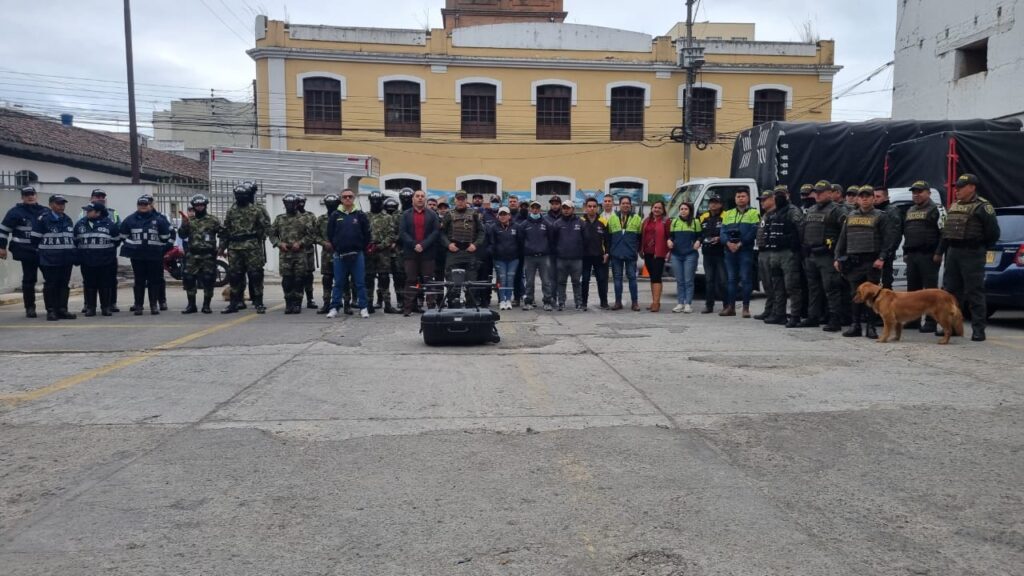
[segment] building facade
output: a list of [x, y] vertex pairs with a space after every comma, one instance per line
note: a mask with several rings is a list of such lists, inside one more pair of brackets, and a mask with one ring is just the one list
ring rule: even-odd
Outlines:
[[1019, 96], [1024, 88], [1024, 26], [1015, 23], [1018, 10], [1024, 9], [1024, 3], [1019, 0], [975, 0], [969, 3], [950, 0], [900, 0], [897, 4], [898, 15], [894, 66], [893, 119], [941, 120], [1024, 118], [1024, 98]]
[[200, 152], [216, 146], [256, 147], [254, 104], [246, 102], [234, 102], [224, 98], [214, 97], [210, 98], [188, 98], [172, 101], [169, 110], [153, 111], [154, 139], [148, 144], [153, 148], [188, 156], [198, 160]]
[[[682, 146], [670, 137], [682, 125], [685, 73], [678, 67], [680, 42], [630, 31], [582, 25], [526, 19], [512, 7], [513, 16], [500, 20], [502, 6], [523, 3], [459, 0], [447, 2], [446, 19], [456, 9], [489, 4], [490, 23], [426, 31], [302, 25], [257, 18], [257, 46], [249, 52], [256, 63], [260, 147], [372, 155], [381, 159], [382, 175], [378, 182], [364, 181], [364, 185], [392, 190], [408, 186], [441, 196], [459, 189], [524, 197], [575, 194], [577, 199], [609, 190], [641, 196], [670, 194], [687, 175]], [[702, 40], [707, 60], [694, 91], [694, 129], [710, 146], [694, 153], [689, 176], [728, 176], [734, 134], [760, 121], [783, 120], [829, 121], [834, 63], [834, 43], [801, 44], [724, 39]], [[542, 12], [560, 12], [561, 2], [527, 2]]]

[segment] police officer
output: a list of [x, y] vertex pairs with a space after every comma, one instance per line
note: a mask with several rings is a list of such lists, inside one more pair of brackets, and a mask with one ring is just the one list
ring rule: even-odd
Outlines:
[[76, 256], [74, 237], [74, 223], [65, 213], [67, 200], [62, 195], [52, 195], [49, 199], [49, 210], [34, 221], [31, 235], [32, 241], [38, 250], [39, 264], [44, 280], [44, 301], [47, 311], [47, 320], [75, 319], [76, 315], [68, 312], [69, 284]]
[[35, 187], [27, 186], [20, 189], [21, 201], [8, 211], [0, 224], [0, 260], [6, 260], [9, 250], [15, 261], [20, 262], [22, 270], [22, 292], [26, 318], [37, 318], [35, 300], [35, 286], [38, 280], [39, 259], [37, 249], [32, 240], [32, 230], [35, 223], [48, 209], [38, 204]]
[[119, 228], [110, 217], [105, 206], [99, 203], [88, 203], [81, 209], [85, 215], [75, 224], [75, 241], [84, 284], [84, 316], [95, 317], [98, 298], [102, 316], [111, 316], [111, 297], [116, 288], [114, 281], [116, 274], [111, 274], [111, 268], [116, 270], [117, 262], [117, 254], [116, 249], [120, 236]]
[[321, 308], [317, 310], [317, 314], [327, 314], [329, 310], [334, 281], [334, 277], [332, 261], [333, 253], [328, 247], [327, 227], [330, 214], [337, 210], [341, 202], [340, 197], [336, 194], [327, 194], [322, 201], [327, 211], [316, 218], [316, 242], [321, 245], [321, 277], [323, 304]]
[[307, 272], [307, 248], [314, 244], [314, 230], [310, 227], [308, 218], [298, 211], [299, 200], [295, 194], [286, 194], [282, 199], [286, 213], [277, 215], [270, 229], [269, 240], [279, 251], [279, 270], [285, 302], [285, 314], [299, 314], [302, 310], [302, 301], [304, 284]]
[[159, 315], [160, 283], [163, 273], [163, 254], [172, 247], [171, 227], [169, 221], [154, 209], [152, 196], [145, 194], [137, 198], [137, 210], [122, 221], [120, 231], [123, 241], [121, 256], [131, 260], [134, 278], [134, 304], [131, 309], [135, 315], [142, 315], [144, 310], [144, 299], [148, 293], [151, 315]]
[[[476, 252], [484, 241], [485, 229], [480, 213], [467, 205], [467, 195], [465, 191], [460, 190], [455, 193], [455, 208], [447, 214], [442, 224], [442, 245], [446, 246], [448, 251], [446, 263], [445, 276], [448, 281], [452, 281], [452, 269], [464, 269], [466, 273], [466, 279], [476, 278], [477, 260]], [[453, 294], [452, 298], [457, 298], [459, 294]]]
[[264, 314], [266, 310], [263, 300], [263, 292], [264, 266], [266, 262], [265, 242], [271, 226], [269, 215], [265, 209], [254, 202], [258, 186], [252, 183], [245, 183], [234, 188], [235, 203], [227, 212], [224, 224], [224, 233], [221, 237], [219, 252], [223, 254], [230, 253], [229, 262], [229, 278], [231, 285], [231, 299], [228, 307], [222, 310], [223, 314], [238, 312], [242, 301], [244, 286], [247, 278], [251, 297], [257, 314]]
[[196, 194], [189, 200], [194, 216], [184, 218], [178, 232], [184, 242], [188, 247], [182, 279], [188, 302], [183, 314], [193, 314], [197, 312], [196, 299], [198, 285], [202, 283], [203, 295], [202, 314], [212, 314], [211, 303], [216, 282], [217, 264], [216, 258], [218, 238], [223, 232], [219, 219], [208, 211], [209, 200], [204, 194]]
[[[393, 238], [390, 244], [384, 244], [384, 249], [379, 244], [378, 281], [379, 304], [386, 314], [396, 314], [401, 313], [403, 284], [405, 278], [403, 257], [399, 251], [400, 240], [399, 227], [402, 215], [398, 212], [399, 202], [393, 198], [385, 198], [384, 203], [384, 211], [391, 219], [391, 225], [390, 232]], [[394, 283], [397, 307], [391, 304], [390, 287], [393, 279]], [[371, 231], [372, 229], [373, 221], [371, 217]], [[382, 232], [385, 239], [389, 237]]]
[[846, 218], [846, 212], [833, 202], [834, 188], [825, 181], [819, 181], [814, 187], [812, 195], [817, 203], [805, 213], [802, 234], [803, 251], [806, 255], [804, 265], [808, 280], [809, 300], [808, 316], [799, 327], [818, 327], [823, 318], [827, 323], [823, 330], [827, 332], [837, 332], [841, 330], [841, 304], [840, 277], [833, 264], [835, 246]]
[[379, 191], [375, 190], [370, 193], [369, 198], [370, 211], [369, 218], [372, 240], [368, 247], [366, 257], [364, 282], [367, 294], [369, 313], [375, 313], [375, 301], [382, 305], [379, 289], [375, 290], [379, 270], [382, 264], [389, 265], [386, 259], [381, 259], [379, 251], [383, 249], [392, 250], [396, 235], [394, 231], [394, 216], [384, 213], [384, 195]]
[[[913, 291], [938, 287], [939, 266], [933, 258], [941, 237], [941, 215], [937, 205], [931, 199], [931, 191], [929, 183], [925, 181], [917, 181], [911, 187], [913, 205], [908, 210], [905, 216], [903, 229], [904, 239], [903, 256], [906, 267], [908, 291]], [[935, 320], [929, 316], [922, 326], [919, 319], [907, 324], [906, 328], [919, 328], [922, 333], [934, 332], [936, 328]]]
[[894, 266], [895, 250], [902, 241], [902, 213], [898, 208], [890, 203], [889, 198], [888, 190], [882, 187], [874, 187], [874, 196], [875, 208], [884, 212], [889, 219], [891, 224], [896, 227], [898, 234], [898, 240], [893, 252], [885, 263], [882, 273], [882, 284], [884, 288], [892, 289], [894, 282]]
[[[92, 190], [89, 202], [94, 205], [101, 205], [106, 209], [107, 215], [115, 226], [120, 226], [121, 220], [119, 212], [114, 208], [107, 205], [107, 193], [103, 190], [99, 188]], [[117, 267], [115, 262], [115, 266], [106, 268], [110, 278], [107, 282], [113, 283], [113, 289], [110, 310], [115, 313], [120, 311], [117, 306]], [[86, 217], [84, 208], [79, 214], [78, 221]], [[82, 313], [86, 313], [87, 309], [83, 308]]]
[[[754, 315], [753, 318], [768, 323], [786, 323], [784, 310], [781, 314], [775, 314], [775, 288], [770, 271], [770, 260], [765, 250], [765, 243], [768, 219], [775, 208], [774, 190], [763, 190], [759, 198], [760, 212], [761, 212], [759, 225], [755, 237], [755, 247], [757, 251], [758, 274], [765, 296], [765, 307], [761, 314]], [[712, 272], [709, 271], [708, 261], [705, 257], [705, 284], [712, 302], [712, 306], [705, 308], [713, 308], [713, 287], [709, 282]]]
[[774, 317], [765, 321], [770, 324], [779, 323], [785, 315], [787, 295], [789, 299], [790, 314], [785, 325], [788, 329], [799, 327], [803, 295], [800, 281], [798, 262], [800, 255], [800, 228], [802, 224], [803, 214], [800, 208], [790, 203], [787, 186], [779, 185], [773, 190], [775, 209], [765, 222], [764, 256], [767, 256], [769, 272], [773, 286], [774, 303], [773, 308]]
[[800, 207], [802, 210], [806, 210], [814, 206], [816, 203], [815, 197], [813, 195], [816, 185], [808, 184], [803, 184], [800, 189]]
[[[306, 274], [302, 282], [306, 298], [306, 308], [315, 310], [318, 308], [314, 298], [313, 292], [314, 273], [316, 269], [316, 245], [315, 241], [310, 241], [305, 249], [306, 263]], [[302, 215], [306, 220], [307, 226], [310, 230], [316, 231], [317, 219], [316, 215], [305, 209], [306, 201], [306, 196], [300, 193], [296, 193], [298, 213]]]
[[[858, 210], [848, 216], [838, 239], [834, 267], [837, 271], [841, 272], [853, 291], [864, 282], [879, 283], [885, 262], [895, 250], [900, 240], [899, 231], [885, 214], [874, 207], [874, 190], [872, 186], [865, 186], [859, 189], [858, 198]], [[865, 335], [869, 338], [877, 338], [873, 313], [865, 304], [854, 304], [853, 305], [853, 323], [850, 329], [842, 333], [843, 337], [856, 337], [862, 335], [862, 321], [866, 324]]]
[[984, 341], [987, 316], [984, 282], [986, 258], [986, 249], [999, 240], [1000, 230], [994, 209], [991, 204], [977, 194], [978, 178], [972, 174], [961, 175], [955, 184], [957, 201], [949, 207], [940, 243], [934, 255], [934, 262], [938, 264], [946, 256], [945, 272], [943, 278], [944, 289], [954, 294], [961, 303], [966, 302], [970, 312], [973, 331], [971, 340], [977, 342]]

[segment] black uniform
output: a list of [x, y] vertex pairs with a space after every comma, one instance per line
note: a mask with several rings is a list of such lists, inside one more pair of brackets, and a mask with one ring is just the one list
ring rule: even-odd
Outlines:
[[[854, 292], [860, 284], [865, 282], [880, 283], [882, 270], [874, 268], [875, 261], [890, 259], [900, 240], [899, 231], [885, 213], [874, 208], [867, 212], [858, 210], [848, 216], [838, 239], [836, 252], [837, 260], [841, 263], [844, 277]], [[853, 328], [843, 335], [859, 335], [862, 321], [866, 323], [869, 337], [874, 337], [874, 314], [863, 304], [853, 304]]]
[[[19, 203], [9, 210], [0, 224], [0, 249], [9, 249], [14, 259], [21, 264], [22, 272], [22, 289], [24, 306], [27, 314], [32, 318], [35, 314], [35, 286], [38, 281], [39, 260], [36, 246], [32, 242], [32, 231], [34, 223], [48, 210], [45, 206], [37, 204], [29, 204]], [[8, 234], [11, 238], [8, 246]]]
[[827, 320], [829, 331], [836, 331], [841, 324], [841, 279], [834, 267], [834, 251], [846, 217], [846, 211], [831, 201], [812, 206], [805, 214], [802, 235], [803, 252], [807, 255], [804, 262], [804, 269], [807, 273], [809, 302], [806, 326], [817, 325], [820, 320]]
[[[938, 246], [941, 236], [941, 215], [937, 205], [929, 199], [924, 205], [912, 205], [906, 213], [903, 229], [904, 238], [903, 257], [906, 267], [908, 291], [937, 288], [940, 265], [934, 261], [933, 256]], [[935, 326], [934, 320], [930, 318], [920, 331], [934, 331]]]
[[40, 269], [44, 279], [44, 301], [47, 311], [47, 320], [74, 319], [76, 315], [68, 313], [69, 284], [73, 267], [77, 259], [74, 237], [74, 224], [68, 215], [48, 210], [33, 223], [32, 240], [38, 251]]
[[965, 301], [971, 314], [971, 321], [975, 339], [984, 337], [987, 315], [984, 287], [986, 248], [999, 241], [1000, 231], [994, 209], [989, 202], [976, 195], [972, 200], [965, 202], [959, 201], [950, 206], [936, 255], [946, 255], [946, 264], [942, 287], [956, 296], [962, 307]]
[[895, 252], [902, 240], [902, 214], [898, 207], [892, 205], [889, 201], [885, 201], [876, 205], [875, 208], [885, 213], [886, 217], [889, 219], [890, 225], [896, 228], [897, 241], [890, 256], [885, 261], [882, 271], [881, 281], [883, 288], [892, 289], [894, 282], [894, 264]]

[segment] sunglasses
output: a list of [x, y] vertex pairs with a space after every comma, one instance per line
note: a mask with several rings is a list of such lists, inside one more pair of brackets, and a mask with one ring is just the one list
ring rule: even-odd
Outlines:
[[354, 195], [342, 195], [341, 198], [344, 199], [353, 199], [354, 197]]

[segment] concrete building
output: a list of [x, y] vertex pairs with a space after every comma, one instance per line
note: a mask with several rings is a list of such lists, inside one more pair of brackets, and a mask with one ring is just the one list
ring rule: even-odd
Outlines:
[[1024, 89], [1024, 25], [1016, 23], [1016, 12], [1024, 8], [1021, 0], [975, 0], [971, 2], [952, 0], [899, 0], [895, 55], [893, 110], [893, 119], [952, 120], [979, 118], [1024, 118], [1024, 99], [1020, 95]]
[[188, 98], [172, 101], [169, 110], [153, 112], [154, 140], [149, 144], [152, 148], [200, 159], [200, 153], [214, 146], [256, 147], [254, 105], [246, 102], [234, 102], [224, 98], [209, 98]]
[[[427, 31], [304, 25], [257, 18], [257, 44], [249, 53], [256, 63], [260, 147], [373, 155], [380, 159], [383, 173], [375, 188], [421, 187], [438, 196], [460, 189], [534, 197], [575, 192], [577, 197], [609, 190], [641, 195], [670, 194], [685, 176], [682, 145], [670, 140], [671, 131], [682, 124], [685, 74], [678, 66], [680, 42], [630, 31], [534, 19], [536, 12], [521, 13], [520, 2], [490, 2], [488, 24], [465, 26], [465, 13], [488, 2], [448, 2], [449, 27]], [[694, 96], [695, 131], [712, 144], [704, 151], [694, 151], [690, 176], [728, 176], [734, 134], [757, 123], [774, 120], [830, 121], [832, 81], [836, 71], [833, 41], [806, 44], [754, 41], [752, 25], [735, 26], [728, 39], [702, 40], [707, 56]], [[559, 11], [562, 2], [529, 2], [529, 6]]]
[[[693, 36], [700, 40], [755, 41], [755, 23], [694, 22], [693, 27]], [[686, 22], [679, 22], [666, 34], [674, 41], [686, 37]]]

